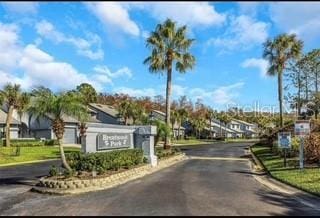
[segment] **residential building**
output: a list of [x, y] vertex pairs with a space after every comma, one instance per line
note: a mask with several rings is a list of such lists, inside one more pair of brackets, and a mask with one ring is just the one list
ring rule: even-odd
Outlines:
[[239, 131], [243, 134], [242, 135], [241, 137], [252, 138], [258, 137], [258, 128], [256, 124], [248, 123], [248, 122], [236, 119], [232, 119], [231, 121], [227, 126], [233, 130], [238, 131]]
[[[14, 139], [19, 137], [19, 129], [20, 123], [17, 119], [13, 118], [11, 122], [10, 131], [10, 138]], [[1, 109], [0, 110], [0, 139], [3, 138], [5, 138], [6, 123], [7, 113]]]
[[[176, 121], [173, 126], [173, 128], [172, 133], [173, 131], [173, 137], [175, 138], [180, 137], [184, 137], [185, 133], [185, 126], [184, 128], [181, 124], [180, 128], [179, 125]], [[166, 114], [164, 112], [157, 110], [152, 110], [150, 114], [150, 119], [155, 119], [160, 120], [165, 122], [165, 120]], [[172, 129], [172, 126], [170, 126], [171, 127]]]

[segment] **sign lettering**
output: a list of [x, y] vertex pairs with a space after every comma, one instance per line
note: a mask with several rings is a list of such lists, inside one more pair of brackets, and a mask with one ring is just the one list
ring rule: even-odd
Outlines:
[[130, 134], [122, 133], [101, 133], [97, 135], [97, 142], [98, 140], [97, 146], [97, 150], [106, 150], [113, 149], [126, 148], [130, 147], [131, 143], [131, 138]]

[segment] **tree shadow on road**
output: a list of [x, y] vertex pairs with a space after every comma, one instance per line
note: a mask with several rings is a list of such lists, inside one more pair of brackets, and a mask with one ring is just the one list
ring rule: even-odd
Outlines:
[[[263, 189], [256, 192], [256, 193], [262, 201], [282, 208], [286, 208], [287, 209], [284, 213], [280, 213], [275, 210], [274, 212], [269, 212], [269, 215], [274, 216], [284, 216], [282, 215], [289, 216], [312, 216], [316, 215], [319, 216], [320, 214], [320, 210], [315, 210], [315, 209], [303, 204], [299, 202], [296, 198], [303, 198], [303, 195], [300, 194], [288, 195], [281, 193], [269, 190], [269, 192]], [[320, 205], [319, 203], [319, 207], [320, 209]]]
[[0, 181], [0, 186], [15, 185], [26, 185], [31, 186], [35, 184], [38, 178], [41, 178], [41, 176], [37, 176], [39, 177], [32, 178], [32, 179], [24, 177], [17, 177], [1, 178]]

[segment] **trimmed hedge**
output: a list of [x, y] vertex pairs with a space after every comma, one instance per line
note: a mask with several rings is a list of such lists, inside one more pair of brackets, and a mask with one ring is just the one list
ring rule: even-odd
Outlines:
[[[44, 146], [45, 144], [44, 142], [38, 139], [11, 139], [10, 142], [10, 146], [15, 147], [29, 147]], [[6, 142], [5, 138], [3, 141], [2, 139], [2, 145], [5, 146], [5, 140]]]
[[165, 150], [162, 148], [158, 148], [156, 151], [156, 156], [160, 159], [162, 159], [166, 157], [172, 156], [178, 153], [181, 153], [181, 150], [178, 148], [173, 148], [166, 150]]
[[102, 174], [109, 170], [117, 171], [121, 168], [129, 168], [133, 166], [138, 165], [144, 162], [143, 149], [127, 149], [125, 150], [120, 150], [107, 152], [91, 153], [73, 152], [66, 154], [66, 159], [73, 171], [80, 171], [91, 172], [95, 170], [98, 174]]
[[[10, 146], [15, 147], [29, 147], [46, 146], [50, 146], [59, 145], [58, 140], [54, 139], [45, 140], [43, 141], [39, 139], [11, 139], [10, 142]], [[2, 146], [5, 146], [5, 139], [3, 139], [2, 142]]]
[[44, 145], [52, 146], [57, 145], [59, 145], [59, 143], [57, 139], [49, 139], [44, 141]]

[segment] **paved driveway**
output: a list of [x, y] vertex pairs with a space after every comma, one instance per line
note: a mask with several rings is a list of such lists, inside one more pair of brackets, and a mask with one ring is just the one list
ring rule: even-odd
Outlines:
[[270, 190], [259, 183], [252, 177], [249, 162], [241, 158], [245, 153], [245, 148], [249, 145], [242, 143], [232, 143], [228, 144], [219, 144], [195, 146], [183, 148], [186, 153], [197, 158], [183, 161], [171, 167], [112, 189], [70, 196], [53, 196], [27, 192], [22, 192], [6, 198], [0, 205], [0, 214], [5, 215], [320, 215], [320, 211], [308, 207], [285, 195]]

